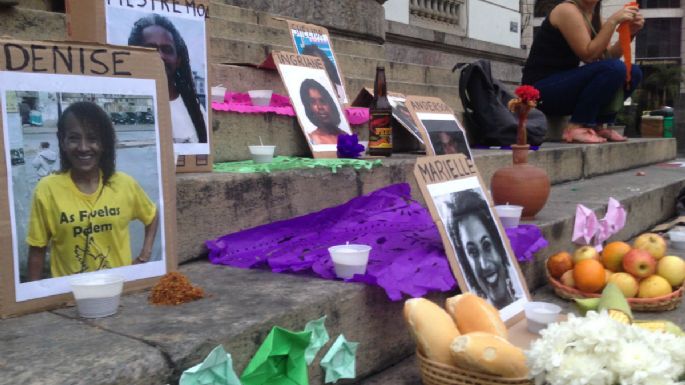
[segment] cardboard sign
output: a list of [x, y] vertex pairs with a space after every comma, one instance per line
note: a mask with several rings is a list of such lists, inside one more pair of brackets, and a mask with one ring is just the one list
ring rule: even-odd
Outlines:
[[306, 55], [319, 57], [323, 62], [327, 74], [334, 85], [339, 102], [344, 105], [348, 103], [348, 97], [346, 93], [344, 78], [337, 60], [334, 53], [329, 33], [325, 27], [288, 20], [287, 21], [288, 26], [296, 52], [301, 55]]
[[435, 97], [413, 96], [408, 96], [406, 100], [406, 106], [417, 123], [426, 147], [426, 151], [429, 156], [461, 153], [466, 155], [469, 159], [473, 159], [467, 139], [465, 130], [456, 118], [451, 108], [440, 99]]
[[[14, 315], [55, 306], [71, 300], [69, 279], [103, 269], [125, 277], [125, 291], [150, 286], [156, 277], [176, 268], [175, 251], [175, 183], [166, 78], [157, 53], [151, 50], [75, 43], [0, 40], [0, 124], [2, 131], [0, 166], [0, 316]], [[148, 262], [132, 265], [132, 261], [140, 255]], [[93, 169], [100, 174], [97, 182], [92, 181]], [[88, 177], [91, 184], [82, 184]]]
[[139, 46], [157, 49], [164, 63], [164, 72], [167, 76], [170, 102], [172, 132], [178, 172], [210, 172], [212, 168], [211, 143], [211, 113], [209, 92], [211, 83], [208, 78], [208, 35], [205, 21], [209, 11], [207, 0], [182, 1], [178, 0], [146, 0], [142, 1], [120, 0], [66, 0], [68, 34], [70, 39], [127, 46]]
[[499, 219], [494, 212], [491, 201], [473, 161], [463, 154], [452, 154], [439, 156], [419, 158], [413, 171], [428, 207], [441, 235], [444, 247], [453, 272], [461, 290], [465, 292], [472, 292], [486, 299], [499, 309], [501, 318], [510, 326], [522, 317], [524, 304], [529, 301], [530, 295], [516, 259]]
[[[417, 124], [406, 105], [406, 98], [404, 94], [398, 93], [388, 92], [388, 99], [391, 105], [393, 118], [403, 128], [422, 145], [425, 143]], [[363, 88], [352, 103], [353, 106], [365, 107], [369, 107], [373, 99], [373, 89], [367, 88]]]
[[299, 55], [294, 52], [272, 52], [273, 59], [285, 85], [298, 120], [313, 154], [313, 158], [337, 158], [337, 139], [340, 134], [351, 134], [350, 126], [340, 104], [335, 97], [333, 86], [325, 71], [325, 67], [321, 59], [315, 56]]

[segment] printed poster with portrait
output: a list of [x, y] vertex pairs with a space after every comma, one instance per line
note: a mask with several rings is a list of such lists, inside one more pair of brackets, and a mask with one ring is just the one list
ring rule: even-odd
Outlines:
[[531, 299], [524, 279], [503, 227], [495, 213], [490, 199], [475, 166], [474, 162], [463, 154], [445, 155], [419, 158], [414, 169], [414, 173], [424, 198], [441, 235], [444, 247], [454, 274], [462, 291], [476, 294], [486, 299], [498, 309], [504, 322], [511, 326], [523, 316], [524, 304]]
[[[72, 299], [69, 282], [72, 278], [105, 270], [125, 277], [125, 291], [150, 286], [157, 277], [175, 269], [175, 183], [172, 146], [169, 133], [169, 111], [166, 82], [157, 53], [147, 50], [100, 45], [0, 40], [0, 124], [3, 133], [0, 149], [0, 316], [14, 315], [56, 306]], [[134, 124], [117, 124], [118, 119], [131, 119], [144, 115], [151, 118]]]
[[465, 131], [450, 107], [439, 98], [420, 96], [407, 96], [406, 101], [406, 106], [417, 123], [419, 130], [426, 146], [426, 152], [428, 156], [463, 153], [468, 159], [473, 159]]
[[298, 120], [312, 152], [314, 158], [337, 158], [337, 139], [340, 134], [350, 135], [352, 131], [342, 108], [335, 96], [334, 87], [327, 74], [323, 63], [320, 58], [314, 56], [300, 55], [289, 52], [273, 52], [272, 57], [287, 90]]
[[333, 83], [339, 102], [343, 105], [348, 104], [348, 97], [346, 93], [344, 78], [338, 62], [334, 53], [329, 32], [326, 28], [320, 26], [287, 20], [288, 28], [290, 32], [296, 52], [301, 55], [306, 55], [319, 57], [323, 61], [326, 72]]
[[[208, 64], [206, 19], [208, 12], [208, 1], [163, 1], [153, 0], [136, 2], [123, 0], [67, 0], [67, 22], [69, 35], [71, 39], [127, 46], [138, 46], [157, 49], [163, 62], [168, 85], [172, 132], [178, 172], [211, 171], [211, 110], [209, 100]], [[144, 123], [151, 118], [145, 114], [121, 118], [118, 125], [134, 125]]]

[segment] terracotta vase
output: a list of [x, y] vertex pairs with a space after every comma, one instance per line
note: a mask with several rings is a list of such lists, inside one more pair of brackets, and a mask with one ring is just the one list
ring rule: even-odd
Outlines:
[[544, 206], [549, 196], [550, 190], [550, 181], [548, 176], [544, 170], [538, 167], [532, 165], [527, 162], [528, 157], [529, 145], [512, 145], [513, 161], [513, 165], [501, 168], [496, 171], [492, 177], [491, 182], [491, 193], [495, 204], [513, 204], [523, 206], [522, 219], [532, 219]]

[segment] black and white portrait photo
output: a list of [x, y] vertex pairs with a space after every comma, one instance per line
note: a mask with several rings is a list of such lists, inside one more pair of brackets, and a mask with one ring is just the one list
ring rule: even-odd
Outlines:
[[423, 144], [425, 142], [421, 136], [419, 129], [410, 112], [406, 106], [404, 97], [389, 95], [388, 98], [392, 108], [393, 117], [416, 138], [419, 142]]
[[501, 311], [503, 320], [521, 310], [523, 305], [518, 300], [527, 298], [515, 262], [513, 253], [509, 253], [498, 227], [495, 218], [476, 176], [452, 181], [430, 185], [428, 188], [457, 260], [458, 265], [467, 287], [461, 289], [472, 292], [486, 299]]
[[[419, 113], [417, 115], [422, 126], [425, 128], [428, 138], [427, 148], [430, 155], [442, 155], [461, 153], [467, 156], [467, 158], [472, 159], [472, 157], [465, 133], [458, 122], [453, 115], [447, 114]], [[430, 149], [434, 152], [430, 154]]]

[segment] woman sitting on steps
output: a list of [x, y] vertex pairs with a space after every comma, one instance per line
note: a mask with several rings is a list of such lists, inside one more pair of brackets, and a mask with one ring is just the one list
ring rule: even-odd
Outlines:
[[[572, 115], [563, 133], [563, 140], [570, 143], [601, 143], [607, 141], [626, 141], [625, 137], [610, 129], [601, 127], [606, 123], [612, 123], [618, 111], [610, 107], [617, 97], [628, 98], [642, 78], [642, 74], [638, 66], [632, 65], [630, 83], [626, 83], [626, 65], [619, 58], [622, 52], [619, 42], [610, 46], [610, 40], [618, 25], [625, 21], [629, 23], [631, 39], [644, 27], [644, 19], [636, 6], [627, 6], [614, 13], [603, 23], [600, 18], [601, 0], [568, 0], [557, 5], [543, 22], [535, 36], [529, 56], [523, 70], [522, 84], [532, 85], [540, 91], [542, 103], [538, 107], [547, 115]], [[581, 61], [586, 64], [579, 67]]]

